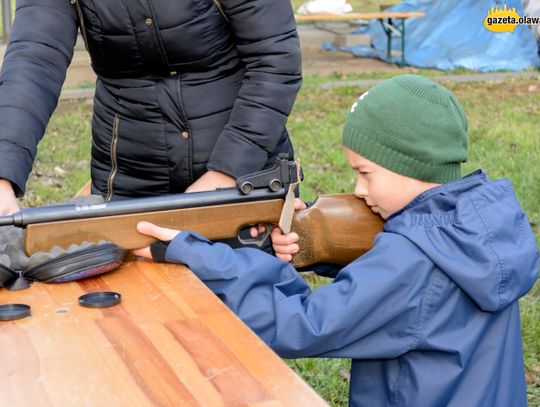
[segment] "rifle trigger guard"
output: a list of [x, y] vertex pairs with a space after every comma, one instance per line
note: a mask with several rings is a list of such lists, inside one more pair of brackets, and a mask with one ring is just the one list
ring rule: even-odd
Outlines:
[[238, 241], [244, 245], [256, 245], [257, 247], [261, 247], [265, 244], [264, 243], [269, 236], [274, 225], [270, 224], [266, 224], [265, 227], [265, 231], [261, 233], [258, 234], [257, 237], [253, 238], [243, 238], [239, 235], [240, 236], [237, 236]]

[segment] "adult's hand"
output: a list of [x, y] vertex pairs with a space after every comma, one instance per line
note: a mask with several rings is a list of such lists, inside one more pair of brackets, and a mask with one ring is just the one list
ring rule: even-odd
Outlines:
[[187, 188], [185, 192], [197, 192], [214, 190], [218, 188], [227, 188], [236, 186], [236, 180], [233, 178], [223, 173], [216, 171], [210, 171], [207, 172], [203, 175], [196, 181]]
[[[276, 257], [284, 261], [288, 262], [292, 260], [294, 254], [298, 253], [300, 249], [299, 245], [297, 243], [299, 239], [298, 234], [291, 232], [285, 235], [280, 228], [276, 226], [270, 233]], [[294, 207], [295, 211], [307, 208], [306, 204], [298, 198], [295, 198]]]
[[0, 215], [6, 215], [11, 214], [20, 210], [19, 204], [14, 192], [11, 182], [5, 179], [0, 179]]

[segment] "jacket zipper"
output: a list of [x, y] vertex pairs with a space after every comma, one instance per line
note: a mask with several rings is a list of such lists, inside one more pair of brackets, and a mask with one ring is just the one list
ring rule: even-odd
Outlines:
[[117, 157], [117, 146], [119, 135], [119, 126], [120, 120], [118, 115], [115, 115], [113, 123], [113, 131], [110, 149], [111, 166], [111, 170], [110, 174], [108, 178], [107, 187], [107, 192], [106, 201], [110, 201], [113, 196], [113, 185], [115, 177], [117, 173], [118, 168]]
[[225, 13], [224, 10], [223, 6], [220, 0], [213, 0], [216, 5], [218, 8], [220, 12], [226, 21], [229, 22], [229, 19]]
[[80, 5], [79, 0], [70, 0], [71, 4], [74, 5], [79, 19], [80, 31], [84, 41], [86, 49], [88, 50], [88, 45], [85, 27], [82, 11]]

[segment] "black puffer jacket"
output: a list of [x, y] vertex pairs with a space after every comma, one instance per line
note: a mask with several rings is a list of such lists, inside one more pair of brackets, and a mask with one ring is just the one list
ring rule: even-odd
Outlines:
[[93, 122], [92, 168], [93, 190], [109, 197], [164, 194], [182, 191], [207, 170], [217, 170], [236, 177], [270, 166], [279, 152], [293, 152], [284, 126], [301, 83], [300, 50], [290, 0], [70, 0], [18, 0], [13, 32], [5, 57], [0, 80], [0, 177], [11, 180], [19, 197], [23, 192], [36, 152], [36, 146], [56, 105], [67, 67], [71, 61], [79, 20], [97, 77]]

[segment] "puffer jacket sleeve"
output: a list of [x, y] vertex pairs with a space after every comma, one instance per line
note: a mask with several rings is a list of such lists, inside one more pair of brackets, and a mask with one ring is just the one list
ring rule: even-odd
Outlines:
[[301, 59], [299, 41], [290, 0], [220, 0], [236, 42], [237, 49], [246, 67], [246, 72], [229, 120], [213, 150], [206, 169], [220, 171], [235, 177], [261, 170], [285, 131], [285, 125], [301, 83]]
[[0, 177], [11, 181], [18, 196], [23, 196], [25, 189], [25, 185], [35, 159], [38, 143], [58, 102], [60, 91], [65, 78], [67, 68], [71, 61], [77, 34], [77, 23], [76, 14], [69, 0], [18, 0], [12, 34], [4, 58], [0, 80]]
[[341, 270], [332, 284], [324, 285], [313, 292], [292, 266], [259, 250], [247, 248], [233, 250], [225, 244], [213, 243], [194, 233], [182, 232], [170, 244], [166, 254], [167, 261], [185, 263], [234, 312], [280, 355], [286, 357], [329, 356], [370, 359], [396, 357], [414, 348], [427, 313], [430, 283], [429, 263], [408, 240], [399, 235], [384, 233], [378, 234], [373, 249]]

